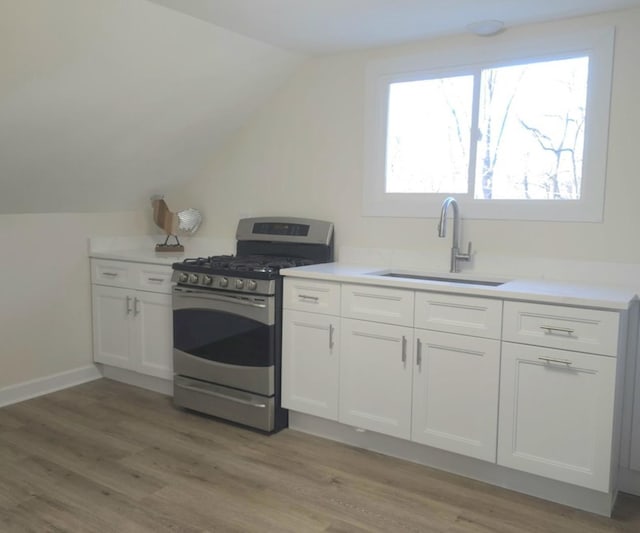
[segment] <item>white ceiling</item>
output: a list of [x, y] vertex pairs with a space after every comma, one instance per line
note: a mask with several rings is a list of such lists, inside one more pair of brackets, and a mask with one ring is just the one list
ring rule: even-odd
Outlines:
[[509, 26], [640, 6], [640, 0], [150, 0], [236, 32], [283, 48], [305, 53], [324, 53], [356, 48], [379, 46], [463, 32], [468, 24], [489, 19], [499, 19]]

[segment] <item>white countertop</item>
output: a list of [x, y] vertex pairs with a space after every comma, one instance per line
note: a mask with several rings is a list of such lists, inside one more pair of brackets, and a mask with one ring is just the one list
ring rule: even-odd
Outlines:
[[551, 281], [539, 279], [498, 279], [466, 273], [455, 274], [427, 272], [414, 272], [404, 269], [393, 269], [393, 272], [400, 272], [408, 274], [415, 274], [486, 281], [505, 281], [500, 286], [491, 286], [456, 283], [452, 282], [386, 277], [379, 274], [392, 271], [378, 267], [338, 263], [327, 263], [301, 267], [282, 269], [281, 274], [292, 277], [362, 284], [418, 290], [424, 290], [474, 296], [489, 297], [511, 300], [520, 300], [614, 310], [625, 310], [638, 297], [633, 289], [595, 284]]
[[153, 248], [149, 249], [118, 250], [105, 252], [90, 252], [89, 256], [92, 258], [136, 262], [163, 265], [171, 265], [175, 262], [181, 262], [187, 257], [184, 253], [179, 254], [164, 252], [157, 252]]
[[142, 236], [140, 237], [119, 237], [93, 238], [89, 240], [89, 258], [125, 261], [161, 265], [171, 265], [176, 262], [181, 262], [186, 258], [203, 257], [233, 253], [235, 241], [226, 239], [209, 239], [187, 238], [181, 239], [186, 250], [182, 253], [168, 252], [155, 252], [155, 245], [164, 240], [164, 236]]

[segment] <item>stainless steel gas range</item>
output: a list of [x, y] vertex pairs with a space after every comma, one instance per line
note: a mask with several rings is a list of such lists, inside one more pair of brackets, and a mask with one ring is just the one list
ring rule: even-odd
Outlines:
[[282, 278], [278, 272], [281, 268], [333, 261], [333, 224], [318, 220], [284, 217], [243, 218], [237, 226], [237, 255], [193, 258], [174, 264], [173, 313], [174, 337], [174, 404], [269, 432], [278, 431], [288, 425], [288, 412], [282, 408], [280, 395], [281, 357]]

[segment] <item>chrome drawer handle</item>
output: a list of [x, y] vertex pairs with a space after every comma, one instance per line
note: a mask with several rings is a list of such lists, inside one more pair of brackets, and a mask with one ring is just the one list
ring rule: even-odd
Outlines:
[[118, 273], [108, 272], [103, 272], [102, 274], [103, 276], [112, 277], [117, 277], [118, 275]]
[[569, 336], [573, 335], [575, 330], [571, 328], [559, 327], [557, 326], [541, 325], [540, 328], [546, 332], [546, 334], [552, 334], [555, 332], [559, 333], [563, 333]]
[[314, 302], [318, 302], [320, 297], [307, 295], [301, 294], [300, 295], [299, 293], [298, 298], [304, 300], [309, 300]]
[[537, 358], [546, 363], [554, 363], [563, 364], [567, 366], [571, 366], [573, 364], [572, 361], [567, 360], [563, 359], [559, 359], [541, 356]]
[[419, 338], [418, 340], [417, 338], [416, 351], [416, 363], [418, 367], [421, 367], [422, 363], [422, 343]]
[[406, 363], [407, 356], [406, 347], [407, 342], [406, 341], [406, 337], [404, 336], [402, 336], [402, 362], [405, 363]]
[[332, 349], [333, 349], [334, 345], [334, 328], [332, 324], [330, 324], [329, 327], [329, 348]]
[[152, 282], [156, 282], [159, 283], [164, 281], [164, 279], [162, 278], [148, 278], [148, 281]]

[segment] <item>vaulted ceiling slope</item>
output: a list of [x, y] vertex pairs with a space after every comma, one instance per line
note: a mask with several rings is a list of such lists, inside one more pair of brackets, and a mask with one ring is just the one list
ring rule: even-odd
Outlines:
[[342, 50], [387, 45], [464, 32], [467, 24], [492, 19], [502, 20], [507, 27], [522, 24], [583, 15], [632, 7], [640, 5], [640, 0], [246, 0], [150, 0], [229, 29], [284, 48], [309, 53], [324, 53]]
[[0, 213], [95, 212], [147, 208], [150, 194], [179, 187], [203, 169], [216, 148], [293, 70], [302, 57], [145, 0], [7, 0], [0, 3]]

